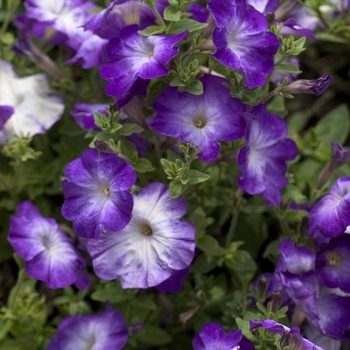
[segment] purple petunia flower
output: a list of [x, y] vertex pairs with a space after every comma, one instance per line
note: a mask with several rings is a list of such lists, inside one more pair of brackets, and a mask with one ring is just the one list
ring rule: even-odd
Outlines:
[[183, 198], [170, 199], [170, 190], [163, 184], [158, 182], [147, 185], [139, 193], [134, 195], [134, 206], [130, 223], [122, 230], [118, 232], [102, 232], [100, 239], [88, 241], [87, 247], [92, 259], [94, 270], [97, 276], [105, 280], [121, 279], [122, 288], [146, 288], [156, 286], [168, 279], [172, 275], [174, 270], [182, 270], [189, 266], [194, 256], [195, 244], [195, 230], [194, 226], [179, 219], [187, 212], [186, 204]]
[[100, 74], [104, 79], [109, 80], [106, 89], [106, 94], [114, 97], [121, 98], [125, 97], [128, 92], [132, 87], [138, 77], [142, 79], [152, 79], [166, 75], [169, 69], [165, 66], [177, 55], [179, 49], [175, 45], [181, 40], [186, 37], [187, 32], [171, 36], [162, 35], [145, 37], [138, 33], [139, 27], [135, 25], [124, 27], [119, 36], [110, 40], [108, 47], [110, 63], [102, 67]]
[[317, 96], [320, 96], [329, 86], [332, 80], [331, 76], [327, 74], [327, 75], [324, 76], [316, 80], [306, 80], [300, 79], [288, 85], [281, 90], [282, 92], [291, 94], [295, 95], [296, 94], [306, 93], [307, 94], [313, 94]]
[[189, 271], [189, 267], [186, 268], [181, 270], [174, 270], [169, 278], [158, 285], [154, 287], [160, 291], [168, 293], [172, 293], [177, 292], [181, 290], [183, 286], [182, 284], [182, 280], [188, 275]]
[[311, 211], [309, 217], [309, 231], [308, 236], [313, 237], [319, 233], [323, 236], [330, 238], [336, 237], [342, 235], [345, 231], [346, 227], [350, 224], [350, 177], [342, 177], [344, 178], [339, 178], [330, 190], [329, 194], [320, 199], [319, 201]]
[[279, 1], [277, 0], [247, 0], [247, 4], [252, 6], [258, 11], [263, 14], [265, 14], [275, 12], [278, 7], [279, 3]]
[[344, 234], [338, 237], [332, 238], [328, 244], [322, 245], [319, 251], [316, 255], [316, 272], [321, 278], [326, 286], [330, 288], [339, 288], [346, 293], [350, 293], [350, 235]]
[[242, 330], [232, 330], [226, 334], [222, 326], [216, 323], [209, 323], [204, 325], [200, 331], [193, 339], [192, 345], [194, 350], [229, 350], [240, 350], [238, 349], [247, 350], [254, 350], [255, 348], [253, 344], [247, 339], [242, 337]]
[[[146, 5], [143, 1], [137, 0], [113, 0], [106, 9], [97, 14], [93, 15], [91, 19], [84, 25], [85, 29], [90, 30], [102, 38], [111, 39], [119, 35], [120, 31], [127, 26], [136, 24], [142, 29], [154, 24], [155, 20], [155, 17], [150, 7]], [[156, 7], [161, 14], [164, 9], [161, 5], [159, 0], [156, 0]]]
[[238, 156], [238, 167], [242, 170], [243, 174], [239, 176], [238, 181], [239, 187], [250, 194], [256, 194], [261, 193], [267, 202], [268, 206], [277, 205], [281, 202], [281, 196], [280, 189], [284, 188], [288, 183], [285, 174], [287, 167], [285, 161], [294, 159], [297, 154], [297, 147], [294, 141], [287, 138], [288, 131], [286, 122], [278, 116], [270, 113], [266, 111], [266, 106], [262, 104], [252, 108], [245, 134], [246, 145], [240, 149]]
[[59, 96], [53, 95], [49, 88], [47, 78], [45, 74], [37, 74], [25, 77], [18, 77], [13, 70], [12, 65], [8, 62], [0, 60], [0, 123], [3, 127], [0, 131], [0, 144], [5, 144], [6, 140], [12, 138], [15, 134], [19, 136], [33, 136], [37, 134], [44, 134], [55, 122], [59, 120], [64, 110], [64, 104], [62, 100]]
[[82, 129], [87, 130], [100, 130], [100, 128], [96, 126], [94, 119], [93, 113], [96, 112], [107, 115], [106, 107], [109, 107], [108, 104], [87, 104], [78, 102], [74, 105], [74, 109], [70, 113], [76, 122]]
[[96, 238], [100, 236], [101, 232], [108, 231], [118, 231], [124, 228], [130, 222], [133, 203], [132, 196], [128, 191], [136, 180], [136, 175], [132, 167], [122, 159], [115, 155], [110, 153], [103, 153], [99, 155], [95, 149], [88, 149], [82, 153], [80, 158], [76, 159], [67, 165], [65, 172], [66, 180], [62, 181], [63, 192], [65, 199], [62, 208], [62, 215], [68, 220], [73, 221], [73, 228], [78, 235], [85, 238]]
[[218, 156], [220, 149], [219, 139], [227, 142], [239, 139], [244, 135], [245, 123], [243, 116], [245, 107], [241, 101], [232, 97], [229, 90], [222, 85], [227, 80], [210, 75], [205, 75], [199, 80], [202, 82], [204, 93], [198, 96], [187, 92], [179, 93], [176, 87], [168, 87], [164, 91], [156, 100], [153, 107], [157, 115], [152, 125], [157, 132], [170, 136], [177, 137], [183, 142], [187, 143], [191, 141], [198, 147], [203, 148], [198, 156], [207, 162], [213, 162]]
[[85, 31], [82, 27], [90, 17], [92, 15], [87, 11], [97, 6], [94, 3], [83, 0], [57, 0], [53, 1], [41, 0], [27, 0], [25, 3], [27, 19], [47, 26], [53, 29], [58, 33], [61, 40], [65, 42], [68, 46], [74, 50], [77, 50], [84, 39], [91, 35], [91, 33]]
[[284, 349], [285, 347], [294, 346], [293, 349], [304, 350], [324, 350], [324, 349], [314, 344], [300, 335], [300, 329], [294, 325], [291, 329], [273, 320], [266, 319], [262, 321], [250, 321], [250, 329], [252, 330], [261, 327], [265, 328], [268, 332], [276, 334], [280, 334], [282, 336], [280, 340], [281, 348]]
[[64, 319], [58, 326], [58, 332], [51, 340], [48, 346], [47, 350], [67, 350], [71, 349], [78, 350], [93, 349], [100, 350], [122, 350], [128, 339], [128, 329], [122, 316], [117, 310], [108, 310], [104, 312], [86, 316], [80, 315], [75, 315]]
[[54, 289], [67, 287], [74, 283], [79, 289], [86, 289], [90, 284], [90, 279], [83, 271], [85, 264], [83, 257], [74, 248], [73, 241], [62, 232], [53, 218], [42, 217], [38, 209], [28, 200], [19, 204], [17, 208], [19, 216], [11, 216], [9, 233], [8, 238], [16, 253], [26, 261], [25, 268], [29, 275], [38, 280], [46, 282], [48, 287]]
[[209, 10], [214, 18], [217, 26], [214, 30], [212, 36], [216, 51], [213, 55], [219, 62], [235, 70], [240, 70], [243, 76], [245, 88], [253, 88], [264, 85], [266, 81], [266, 76], [272, 72], [274, 68], [273, 56], [277, 51], [279, 47], [279, 43], [277, 37], [272, 33], [268, 31], [268, 23], [264, 15], [259, 12], [252, 7], [246, 5], [246, 0], [211, 0], [208, 6]]

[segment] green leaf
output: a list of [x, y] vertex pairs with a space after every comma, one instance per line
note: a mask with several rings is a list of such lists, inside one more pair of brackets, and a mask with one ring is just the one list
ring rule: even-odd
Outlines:
[[288, 114], [288, 110], [287, 112], [285, 105], [285, 100], [283, 96], [277, 95], [279, 96], [274, 97], [270, 103], [268, 105], [267, 110], [272, 113], [277, 114], [283, 118]]
[[95, 291], [91, 294], [91, 299], [100, 302], [105, 302], [109, 301], [112, 303], [118, 303], [133, 299], [137, 291], [136, 290], [128, 289], [124, 289], [124, 290], [119, 286], [112, 286], [104, 289], [100, 289]]
[[172, 198], [176, 198], [182, 194], [187, 188], [188, 187], [187, 185], [183, 185], [180, 180], [177, 179], [170, 182], [169, 186], [170, 190], [170, 197]]
[[0, 319], [0, 340], [2, 340], [7, 334], [10, 330], [12, 326], [12, 322], [9, 320], [4, 320]]
[[154, 298], [150, 295], [141, 295], [131, 300], [130, 304], [138, 308], [141, 308], [149, 310], [156, 310], [157, 306], [154, 302], [153, 299]]
[[257, 269], [257, 265], [251, 256], [247, 251], [241, 250], [237, 250], [233, 256], [225, 260], [226, 265], [229, 269], [233, 271], [235, 275], [239, 278], [241, 282], [245, 285], [249, 284], [255, 273]]
[[299, 187], [290, 184], [284, 189], [283, 193], [284, 192], [283, 198], [285, 202], [286, 201], [293, 200], [296, 204], [300, 204], [299, 205], [307, 202], [307, 197], [303, 194], [299, 188]]
[[[346, 104], [342, 104], [335, 108], [324, 116], [317, 124], [314, 129], [316, 135], [317, 141], [319, 144], [314, 154], [319, 161], [326, 162], [330, 158], [331, 154], [331, 143], [336, 141], [343, 145], [349, 134], [350, 126], [349, 112], [348, 108]], [[310, 143], [312, 143], [311, 134], [312, 136], [311, 130], [304, 139]]]
[[288, 209], [284, 214], [284, 216], [285, 220], [295, 222], [300, 222], [303, 218], [308, 217], [309, 213], [307, 211], [303, 210], [296, 210]]
[[151, 162], [147, 159], [143, 158], [139, 158], [136, 165], [133, 166], [135, 171], [140, 172], [138, 173], [143, 173], [150, 172], [154, 170], [156, 170], [155, 169]]
[[224, 253], [223, 249], [215, 238], [209, 235], [203, 235], [205, 236], [197, 240], [196, 244], [199, 249], [203, 251], [206, 255], [211, 256], [216, 256], [221, 257]]
[[212, 258], [204, 254], [200, 254], [194, 261], [191, 265], [190, 269], [191, 273], [199, 273], [203, 274], [208, 272], [215, 268], [217, 264], [217, 259]]
[[346, 43], [348, 42], [344, 39], [340, 38], [337, 36], [331, 33], [324, 31], [320, 32], [317, 32], [316, 35], [315, 34], [317, 40], [323, 40], [338, 43]]
[[278, 250], [278, 245], [280, 244], [281, 240], [280, 238], [269, 243], [265, 249], [264, 253], [263, 254], [263, 259], [268, 258], [274, 261], [275, 263], [280, 255], [280, 253]]
[[181, 19], [175, 23], [170, 33], [168, 34], [175, 34], [183, 32], [187, 30], [189, 34], [195, 31], [204, 29], [207, 25], [206, 23], [200, 23], [194, 20], [188, 19]]
[[162, 329], [161, 328], [149, 323], [145, 323], [143, 329], [134, 337], [141, 343], [153, 346], [159, 346], [168, 344], [172, 342], [173, 338], [167, 332]]
[[203, 94], [203, 89], [202, 82], [198, 80], [193, 80], [190, 84], [180, 89], [186, 91], [194, 95], [199, 95]]
[[164, 28], [160, 26], [157, 26], [153, 25], [148, 27], [143, 30], [140, 30], [137, 32], [141, 35], [145, 36], [149, 36], [153, 35], [160, 34], [164, 33]]
[[299, 70], [299, 68], [292, 64], [288, 63], [282, 63], [277, 66], [276, 65], [276, 69], [284, 71], [289, 73], [298, 74], [302, 73], [303, 72]]
[[134, 133], [142, 132], [144, 129], [141, 127], [135, 124], [128, 123], [124, 123], [126, 124], [123, 124], [121, 129], [119, 130], [117, 134], [119, 135], [128, 136]]
[[164, 19], [169, 21], [173, 21], [176, 22], [180, 20], [182, 13], [174, 6], [168, 6], [164, 11]]
[[210, 177], [208, 174], [201, 173], [200, 171], [192, 169], [191, 171], [190, 169], [190, 179], [188, 183], [189, 185], [193, 185], [199, 183], [207, 181]]

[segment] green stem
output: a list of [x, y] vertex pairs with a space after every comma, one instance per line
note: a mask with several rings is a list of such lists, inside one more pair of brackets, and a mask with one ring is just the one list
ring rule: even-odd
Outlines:
[[278, 218], [279, 223], [283, 234], [283, 236], [290, 238], [292, 237], [292, 232], [291, 234], [290, 228], [288, 224], [284, 219], [280, 210], [276, 209], [276, 214]]
[[[240, 197], [240, 196], [236, 199], [235, 199], [235, 203], [233, 208], [231, 220], [228, 232], [226, 238], [225, 246], [228, 247], [233, 240], [234, 235], [238, 220], [242, 201]], [[237, 192], [236, 191], [235, 198], [236, 196]]]
[[9, 25], [11, 21], [13, 13], [11, 12], [13, 11], [6, 11], [6, 14], [3, 22], [2, 25], [0, 33], [0, 37], [1, 36], [6, 32]]

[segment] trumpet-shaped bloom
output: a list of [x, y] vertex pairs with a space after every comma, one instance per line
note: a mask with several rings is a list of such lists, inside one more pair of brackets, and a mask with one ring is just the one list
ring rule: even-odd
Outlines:
[[0, 60], [0, 124], [4, 125], [0, 132], [0, 144], [5, 144], [6, 140], [12, 138], [15, 134], [19, 136], [32, 136], [36, 134], [43, 134], [62, 116], [64, 109], [64, 104], [60, 97], [53, 95], [49, 89], [47, 78], [45, 74], [38, 74], [21, 78], [14, 72], [10, 63]]
[[346, 234], [331, 239], [329, 243], [321, 246], [320, 250], [316, 256], [316, 272], [321, 278], [326, 286], [330, 288], [339, 288], [346, 293], [350, 293], [350, 236]]
[[278, 334], [282, 336], [280, 340], [280, 344], [282, 349], [286, 348], [284, 347], [294, 346], [295, 349], [302, 350], [324, 350], [324, 349], [314, 344], [300, 335], [300, 329], [294, 325], [291, 329], [273, 320], [266, 319], [262, 321], [250, 321], [250, 329], [252, 330], [261, 327], [265, 328], [268, 332]]
[[44, 25], [53, 29], [56, 31], [61, 41], [65, 41], [70, 48], [77, 50], [83, 41], [92, 34], [88, 32], [82, 27], [91, 16], [91, 14], [87, 11], [97, 6], [94, 3], [83, 0], [57, 0], [53, 1], [41, 0], [27, 0], [25, 3], [27, 21], [30, 21]]
[[199, 80], [203, 83], [204, 94], [197, 96], [186, 92], [182, 93], [178, 92], [177, 87], [168, 87], [164, 91], [157, 99], [154, 104], [154, 109], [157, 114], [152, 125], [155, 130], [160, 133], [178, 138], [183, 142], [187, 143], [191, 141], [198, 147], [203, 148], [198, 156], [207, 162], [211, 162], [215, 160], [219, 154], [220, 148], [219, 139], [227, 142], [239, 139], [244, 136], [245, 124], [243, 114], [246, 108], [241, 101], [232, 97], [228, 89], [221, 85], [227, 80], [210, 75], [205, 75]]
[[92, 258], [94, 271], [99, 278], [110, 281], [119, 277], [123, 288], [146, 288], [156, 286], [166, 280], [177, 270], [182, 270], [189, 266], [194, 256], [195, 242], [195, 226], [179, 219], [187, 212], [186, 204], [183, 198], [170, 199], [170, 190], [163, 184], [158, 182], [147, 185], [138, 194], [134, 195], [134, 206], [130, 223], [122, 230], [118, 232], [102, 232], [100, 238], [87, 241], [88, 252]]
[[89, 278], [83, 271], [85, 264], [83, 257], [78, 253], [74, 247], [73, 242], [66, 234], [62, 232], [53, 218], [42, 217], [38, 209], [28, 200], [19, 204], [17, 208], [18, 216], [12, 216], [10, 222], [10, 231], [8, 237], [9, 241], [18, 255], [22, 257], [26, 262], [25, 267], [28, 274], [38, 280], [46, 282], [48, 287], [54, 289], [67, 287], [74, 283], [79, 289], [84, 289], [89, 286], [90, 282]]
[[345, 231], [346, 227], [350, 224], [350, 177], [345, 177], [337, 180], [330, 190], [329, 194], [323, 197], [310, 212], [309, 221], [309, 236], [313, 237], [318, 234], [330, 238], [336, 237], [342, 235]]
[[245, 0], [211, 0], [208, 7], [217, 25], [213, 32], [212, 39], [217, 51], [213, 55], [220, 63], [235, 70], [240, 70], [243, 76], [245, 88], [253, 88], [264, 85], [266, 81], [266, 76], [272, 72], [274, 68], [274, 64], [273, 55], [277, 52], [279, 45], [277, 37], [272, 33], [268, 31], [268, 23], [264, 15], [259, 12], [252, 7], [247, 5]]
[[62, 181], [63, 192], [65, 199], [62, 208], [62, 215], [68, 220], [73, 221], [73, 228], [78, 235], [85, 238], [97, 238], [103, 231], [118, 231], [124, 228], [130, 221], [133, 204], [132, 195], [127, 191], [136, 182], [136, 175], [132, 167], [122, 159], [115, 155], [110, 153], [103, 153], [99, 155], [95, 149], [88, 149], [81, 154], [81, 157], [68, 164], [65, 171], [66, 180]]
[[51, 340], [48, 346], [47, 350], [84, 350], [88, 349], [105, 350], [122, 350], [128, 339], [128, 329], [122, 316], [117, 310], [108, 310], [104, 312], [86, 316], [80, 315], [75, 315], [64, 319], [58, 326], [58, 332]]
[[276, 115], [267, 112], [265, 105], [261, 104], [253, 108], [250, 112], [250, 118], [245, 133], [246, 145], [240, 149], [238, 156], [238, 167], [242, 170], [243, 174], [239, 176], [238, 183], [239, 187], [250, 194], [256, 194], [261, 193], [269, 206], [273, 205], [277, 205], [282, 201], [280, 190], [288, 185], [288, 181], [285, 177], [285, 173], [287, 169], [286, 160], [291, 160], [295, 158], [297, 154], [297, 147], [294, 141], [287, 138], [288, 130], [286, 123], [283, 119]]
[[193, 340], [192, 344], [194, 350], [234, 350], [238, 350], [242, 349], [247, 350], [253, 350], [255, 349], [252, 343], [247, 339], [242, 337], [242, 330], [232, 330], [226, 334], [222, 326], [216, 323], [209, 323], [204, 325], [198, 334], [196, 334]]
[[109, 81], [106, 88], [106, 94], [113, 97], [122, 98], [126, 96], [138, 77], [145, 80], [165, 76], [169, 70], [166, 65], [175, 57], [179, 49], [175, 45], [181, 40], [186, 37], [187, 32], [171, 36], [162, 35], [145, 37], [138, 33], [139, 28], [136, 24], [124, 28], [120, 33], [119, 37], [114, 38], [109, 42], [108, 47], [110, 63], [102, 67], [100, 74], [103, 78]]

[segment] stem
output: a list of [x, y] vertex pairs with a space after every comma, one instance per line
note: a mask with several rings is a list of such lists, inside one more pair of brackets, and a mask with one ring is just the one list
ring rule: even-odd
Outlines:
[[167, 26], [162, 17], [159, 13], [155, 6], [154, 1], [151, 5], [150, 3], [149, 5], [154, 13], [157, 19], [161, 25], [165, 29], [167, 29]]
[[233, 240], [234, 234], [237, 224], [239, 216], [241, 204], [242, 202], [241, 197], [243, 193], [242, 189], [238, 189], [235, 194], [234, 197], [234, 203], [232, 215], [229, 229], [226, 238], [225, 246], [228, 247]]
[[284, 219], [281, 214], [282, 214], [282, 212], [276, 208], [275, 212], [276, 212], [281, 229], [284, 236], [290, 238], [292, 237], [292, 233], [291, 232], [288, 224]]
[[9, 25], [11, 21], [12, 15], [13, 15], [12, 11], [6, 11], [6, 13], [4, 21], [3, 21], [0, 33], [0, 37], [1, 36], [6, 32]]

